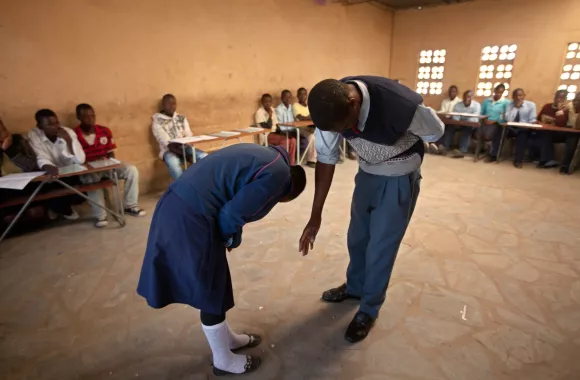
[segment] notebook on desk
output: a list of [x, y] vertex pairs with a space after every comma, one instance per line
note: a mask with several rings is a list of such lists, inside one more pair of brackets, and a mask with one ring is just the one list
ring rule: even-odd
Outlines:
[[206, 135], [198, 135], [200, 136], [195, 136], [179, 138], [170, 140], [169, 142], [172, 143], [176, 143], [183, 144], [192, 143], [209, 140], [215, 139], [217, 137]]
[[216, 133], [212, 133], [211, 136], [220, 137], [231, 137], [235, 136], [240, 135], [240, 132], [228, 131], [223, 131]]
[[508, 122], [507, 125], [510, 126], [520, 127], [535, 128], [542, 128], [542, 125], [538, 124], [525, 123], [517, 122]]

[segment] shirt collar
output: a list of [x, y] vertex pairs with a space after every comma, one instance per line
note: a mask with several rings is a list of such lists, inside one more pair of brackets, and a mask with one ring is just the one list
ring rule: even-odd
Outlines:
[[370, 108], [370, 96], [368, 88], [364, 82], [357, 80], [348, 83], [353, 83], [357, 85], [357, 86], [361, 92], [362, 96], [362, 102], [360, 110], [358, 123], [357, 127], [359, 131], [363, 131], [369, 114]]

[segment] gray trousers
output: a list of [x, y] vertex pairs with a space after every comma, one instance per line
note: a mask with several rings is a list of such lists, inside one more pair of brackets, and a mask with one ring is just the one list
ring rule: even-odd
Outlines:
[[347, 237], [350, 261], [347, 271], [347, 292], [352, 295], [361, 297], [360, 310], [374, 318], [378, 316], [379, 311], [386, 298], [386, 292], [398, 250], [412, 216], [419, 193], [421, 176], [420, 169], [410, 174], [394, 177], [381, 176], [369, 174], [359, 169], [355, 179], [355, 186], [351, 209], [351, 218]]

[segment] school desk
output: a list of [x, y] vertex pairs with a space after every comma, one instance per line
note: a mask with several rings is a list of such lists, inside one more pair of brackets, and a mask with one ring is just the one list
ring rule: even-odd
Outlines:
[[[438, 113], [440, 120], [446, 125], [456, 125], [462, 127], [469, 127], [476, 128], [477, 134], [477, 141], [474, 162], [478, 162], [483, 145], [483, 132], [481, 127], [482, 121], [486, 119], [488, 116], [478, 114], [456, 113], [450, 112], [452, 113]], [[450, 116], [459, 116], [472, 118], [476, 118], [480, 121], [476, 122], [472, 122], [464, 120], [456, 120], [451, 118]]]
[[[314, 140], [309, 141], [303, 156], [301, 156], [300, 151], [300, 129], [309, 128], [313, 128], [315, 127], [312, 121], [294, 121], [296, 122], [280, 123], [279, 122], [278, 126], [285, 127], [290, 127], [295, 129], [297, 134], [297, 165], [301, 165], [303, 161], [306, 156], [307, 152]], [[346, 139], [343, 138], [343, 143], [341, 149], [344, 156], [346, 157]], [[287, 139], [289, 138], [289, 132], [285, 131]], [[288, 149], [288, 139], [287, 141], [287, 151]]]

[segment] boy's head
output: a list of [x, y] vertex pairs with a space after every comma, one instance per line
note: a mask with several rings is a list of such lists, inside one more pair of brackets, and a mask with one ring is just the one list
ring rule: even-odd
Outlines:
[[171, 94], [165, 94], [162, 98], [161, 104], [162, 108], [162, 112], [169, 116], [173, 116], [176, 111], [177, 104], [175, 96]]
[[469, 106], [471, 103], [473, 95], [473, 92], [470, 90], [468, 90], [463, 93], [463, 103], [467, 106]]
[[42, 109], [36, 112], [35, 117], [38, 129], [42, 130], [49, 139], [53, 139], [57, 137], [58, 132], [60, 128], [60, 123], [57, 116], [53, 110], [47, 109]]
[[522, 105], [525, 99], [525, 93], [523, 89], [521, 88], [516, 88], [512, 93], [512, 98], [515, 104], [519, 106], [520, 105]]
[[307, 100], [308, 94], [307, 90], [304, 88], [302, 87], [298, 89], [297, 94], [298, 101], [303, 104], [305, 104]]
[[283, 203], [289, 202], [295, 199], [304, 191], [306, 184], [306, 174], [304, 170], [301, 166], [290, 166], [291, 174], [291, 189], [289, 193], [279, 201]]
[[315, 85], [311, 90], [308, 102], [310, 113], [314, 124], [321, 130], [339, 132], [357, 125], [360, 112], [361, 101], [357, 100], [349, 90], [348, 85], [337, 80], [333, 79], [326, 79]]
[[450, 100], [451, 99], [452, 100], [456, 98], [458, 94], [458, 90], [457, 86], [453, 85], [451, 85], [448, 90], [448, 95]]
[[559, 105], [565, 103], [566, 101], [567, 94], [567, 90], [557, 90], [554, 97], [554, 105]]
[[96, 116], [94, 110], [91, 105], [83, 103], [76, 106], [76, 118], [80, 121], [82, 125], [89, 126], [94, 126], [96, 122]]
[[267, 110], [271, 108], [272, 106], [272, 97], [270, 94], [266, 93], [267, 94], [263, 94], [261, 98], [261, 105]]
[[505, 86], [506, 85], [500, 84], [494, 88], [494, 92], [493, 99], [496, 101], [502, 98], [503, 95], [506, 89]]
[[283, 90], [281, 94], [281, 98], [283, 103], [288, 107], [291, 103], [292, 99], [292, 93], [288, 90]]

